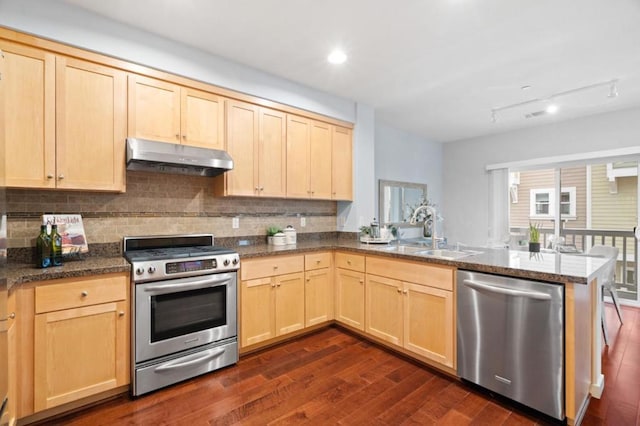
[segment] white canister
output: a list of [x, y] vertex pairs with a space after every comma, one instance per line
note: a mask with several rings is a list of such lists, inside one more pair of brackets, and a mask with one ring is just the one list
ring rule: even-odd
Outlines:
[[285, 234], [281, 233], [277, 233], [272, 237], [273, 245], [275, 246], [279, 246], [286, 245], [286, 238]]
[[287, 245], [296, 244], [297, 240], [297, 237], [296, 230], [290, 225], [284, 229], [284, 233], [286, 242]]

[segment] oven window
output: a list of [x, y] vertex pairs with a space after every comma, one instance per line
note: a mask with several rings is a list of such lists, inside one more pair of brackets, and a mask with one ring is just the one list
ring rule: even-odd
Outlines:
[[151, 343], [199, 331], [226, 325], [227, 321], [226, 286], [217, 286], [208, 288], [154, 296], [151, 299]]

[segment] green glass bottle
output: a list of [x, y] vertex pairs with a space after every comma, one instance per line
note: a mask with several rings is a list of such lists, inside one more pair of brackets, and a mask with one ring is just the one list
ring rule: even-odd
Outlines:
[[51, 242], [51, 264], [54, 266], [62, 266], [62, 238], [57, 229], [57, 225], [53, 224], [52, 227], [50, 236]]
[[40, 268], [45, 268], [51, 266], [51, 240], [48, 234], [47, 235], [46, 225], [41, 225], [41, 230], [39, 235], [36, 240], [36, 266]]

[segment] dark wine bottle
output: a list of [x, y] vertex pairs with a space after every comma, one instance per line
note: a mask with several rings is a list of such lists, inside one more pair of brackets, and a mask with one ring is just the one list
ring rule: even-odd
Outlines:
[[36, 241], [36, 266], [40, 268], [45, 268], [51, 266], [51, 240], [48, 234], [47, 235], [46, 225], [41, 225], [41, 230], [39, 235]]
[[50, 236], [51, 242], [51, 264], [54, 266], [62, 266], [62, 238], [58, 232], [57, 225], [53, 224], [52, 227]]

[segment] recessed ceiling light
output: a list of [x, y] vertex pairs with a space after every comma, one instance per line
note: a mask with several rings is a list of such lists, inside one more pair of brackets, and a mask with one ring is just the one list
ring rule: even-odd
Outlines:
[[558, 112], [558, 106], [555, 104], [551, 104], [547, 106], [545, 110], [548, 114], [554, 114]]
[[341, 50], [339, 49], [335, 49], [328, 55], [327, 59], [330, 63], [335, 64], [340, 64], [344, 63], [347, 59], [347, 55]]

